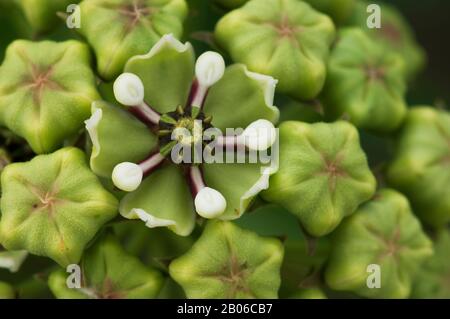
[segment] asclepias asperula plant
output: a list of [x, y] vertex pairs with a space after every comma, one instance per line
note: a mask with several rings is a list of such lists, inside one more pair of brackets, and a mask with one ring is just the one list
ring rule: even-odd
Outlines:
[[[271, 77], [247, 71], [244, 65], [237, 64], [226, 67], [223, 58], [217, 53], [210, 51], [203, 53], [196, 61], [192, 46], [188, 43], [183, 44], [169, 34], [164, 36], [147, 54], [131, 58], [125, 66], [124, 72], [114, 81], [114, 96], [121, 106], [101, 101], [94, 102], [92, 106], [92, 117], [85, 122], [93, 145], [90, 161], [92, 170], [100, 176], [111, 179], [117, 188], [128, 193], [122, 198], [119, 209], [122, 216], [133, 219], [141, 219], [149, 227], [168, 227], [179, 235], [189, 235], [193, 230], [197, 213], [204, 218], [235, 219], [241, 216], [258, 193], [267, 188], [270, 175], [276, 171], [276, 161], [264, 164], [259, 161], [246, 160], [249, 151], [265, 151], [276, 142], [277, 133], [273, 124], [278, 120], [279, 112], [273, 105], [274, 92], [277, 81]], [[209, 136], [217, 149], [223, 150], [222, 155], [212, 151], [220, 160], [196, 160], [196, 146], [200, 146], [200, 156], [204, 155], [212, 144], [204, 143], [206, 134], [219, 131], [224, 133]], [[238, 149], [243, 150], [243, 162], [220, 162], [229, 154]], [[239, 133], [225, 135], [229, 128], [243, 128]], [[189, 160], [184, 160], [185, 155], [193, 153]]]

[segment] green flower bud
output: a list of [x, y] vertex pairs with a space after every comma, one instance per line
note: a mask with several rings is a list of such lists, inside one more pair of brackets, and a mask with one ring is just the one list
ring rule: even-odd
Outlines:
[[355, 10], [355, 6], [357, 2], [356, 0], [303, 0], [308, 3], [317, 10], [326, 14], [330, 16], [337, 24], [341, 24], [347, 21]]
[[99, 97], [95, 87], [95, 78], [90, 66], [91, 61], [88, 46], [74, 40], [58, 43], [49, 41], [35, 42], [17, 40], [8, 47], [5, 59], [0, 69], [0, 122], [6, 126], [17, 135], [24, 137], [36, 153], [43, 153], [50, 152], [58, 148], [64, 140], [76, 134], [83, 127], [83, 120], [89, 117], [91, 102]]
[[333, 245], [331, 254], [325, 274], [325, 279], [330, 288], [336, 290], [351, 291], [361, 296], [376, 298], [405, 298], [409, 296], [413, 279], [422, 262], [432, 255], [432, 243], [424, 233], [418, 220], [412, 213], [407, 199], [401, 194], [389, 189], [385, 189], [380, 191], [374, 199], [360, 207], [354, 215], [345, 220], [333, 235], [332, 241]]
[[103, 224], [114, 217], [117, 213], [117, 200], [109, 193], [104, 190], [97, 178], [89, 169], [86, 162], [84, 153], [75, 148], [64, 148], [52, 154], [36, 156], [31, 162], [10, 164], [6, 167], [1, 176], [2, 186], [0, 233], [0, 241], [5, 248], [11, 250], [19, 250], [24, 249], [33, 254], [50, 257], [62, 266], [78, 262], [85, 247]]
[[289, 298], [298, 293], [302, 289], [308, 290], [320, 285], [321, 270], [329, 255], [329, 241], [327, 237], [323, 237], [318, 239], [312, 238], [304, 234], [295, 216], [290, 213], [278, 205], [269, 204], [251, 211], [251, 214], [245, 214], [234, 223], [241, 227], [253, 231], [261, 236], [266, 236], [282, 238], [284, 247], [284, 257], [280, 272], [281, 274], [281, 285], [279, 291], [279, 298]]
[[349, 24], [357, 26], [367, 31], [372, 38], [377, 42], [386, 47], [386, 50], [400, 54], [405, 63], [403, 65], [403, 73], [407, 79], [411, 79], [426, 66], [426, 54], [423, 48], [417, 43], [413, 31], [406, 20], [402, 15], [401, 12], [391, 5], [386, 3], [377, 3], [381, 8], [381, 28], [367, 29], [367, 23], [368, 15], [367, 8], [372, 2], [360, 1], [355, 4], [353, 13], [349, 20]]
[[241, 229], [230, 222], [216, 221], [210, 221], [199, 239], [186, 254], [174, 260], [169, 267], [171, 277], [182, 286], [188, 298], [276, 298], [280, 284], [280, 269], [283, 257], [283, 247], [278, 240], [270, 238], [263, 238], [252, 232]]
[[49, 286], [54, 295], [60, 299], [85, 299], [89, 298], [100, 299], [144, 299], [155, 298], [162, 287], [164, 282], [163, 276], [159, 272], [152, 268], [146, 266], [141, 263], [138, 258], [125, 252], [113, 235], [106, 235], [97, 241], [92, 247], [87, 250], [82, 259], [80, 265], [82, 282], [80, 284], [81, 288], [69, 288], [67, 285], [67, 279], [70, 274], [60, 270], [53, 272], [49, 278]]
[[323, 93], [326, 114], [329, 118], [334, 119], [344, 116], [348, 116], [351, 122], [358, 127], [381, 133], [391, 132], [400, 125], [406, 113], [406, 105], [405, 98], [406, 84], [402, 74], [403, 62], [402, 58], [370, 38], [364, 31], [354, 28], [340, 30], [339, 38], [330, 56], [327, 81]]
[[128, 59], [133, 56], [146, 53], [165, 34], [171, 33], [177, 38], [181, 37], [183, 30], [183, 21], [187, 14], [187, 5], [185, 0], [162, 0], [158, 1], [148, 0], [141, 1], [125, 0], [106, 1], [102, 0], [85, 0], [80, 3], [82, 26], [79, 30], [93, 48], [97, 57], [98, 67], [98, 73], [105, 79], [110, 80], [119, 75]]
[[412, 298], [427, 299], [425, 298], [442, 299], [450, 299], [450, 287], [448, 283], [450, 275], [450, 233], [446, 230], [441, 230], [438, 234], [435, 243], [434, 256], [427, 260], [421, 269], [414, 282], [412, 294]]
[[15, 292], [13, 288], [9, 284], [0, 281], [0, 299], [14, 299], [15, 297]]
[[227, 14], [218, 22], [215, 32], [216, 39], [221, 46], [228, 51], [234, 61], [246, 64], [250, 70], [261, 73], [270, 75], [279, 80], [278, 88], [280, 92], [286, 93], [298, 99], [313, 99], [321, 90], [325, 81], [326, 71], [326, 61], [328, 57], [330, 45], [334, 39], [335, 31], [333, 23], [329, 17], [318, 12], [302, 1], [292, 0], [252, 0], [242, 7]]
[[281, 205], [297, 216], [308, 233], [314, 236], [323, 236], [334, 230], [345, 216], [352, 214], [361, 203], [371, 198], [375, 191], [376, 181], [368, 166], [366, 157], [360, 146], [358, 132], [351, 124], [342, 121], [331, 124], [322, 123], [312, 124], [291, 121], [282, 123], [279, 128], [280, 138], [280, 160], [278, 172], [271, 177], [269, 190], [263, 192], [262, 196], [267, 200]]
[[412, 203], [415, 213], [425, 222], [429, 225], [436, 227], [446, 225], [450, 220], [450, 116], [448, 112], [436, 110], [429, 107], [421, 107], [410, 110], [398, 138], [395, 157], [388, 169], [387, 175], [390, 185], [406, 194]]
[[79, 0], [19, 0], [18, 2], [24, 13], [29, 23], [34, 31], [38, 33], [48, 31], [60, 20], [57, 15], [58, 11], [66, 12], [66, 7], [70, 4], [79, 2]]

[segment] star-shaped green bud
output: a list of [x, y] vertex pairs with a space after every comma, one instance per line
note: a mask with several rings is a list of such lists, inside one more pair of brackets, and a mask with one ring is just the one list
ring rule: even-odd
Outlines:
[[415, 212], [424, 222], [433, 227], [440, 227], [448, 224], [450, 220], [450, 116], [448, 112], [434, 109], [430, 107], [418, 107], [410, 110], [400, 132], [397, 137], [396, 150], [393, 161], [388, 168], [387, 175], [390, 185], [407, 195], [411, 202]]
[[97, 67], [99, 75], [108, 81], [119, 75], [128, 59], [132, 56], [145, 53], [165, 34], [172, 33], [177, 38], [181, 37], [183, 30], [183, 21], [187, 15], [187, 5], [184, 0], [85, 0], [80, 3], [82, 26], [78, 31], [85, 37], [94, 50], [97, 58]]
[[199, 239], [187, 253], [173, 261], [169, 267], [171, 277], [182, 286], [188, 298], [277, 298], [280, 281], [280, 269], [283, 257], [283, 246], [277, 239], [261, 237], [250, 231], [241, 229], [231, 222], [215, 221], [210, 221], [207, 225]]
[[370, 38], [363, 30], [355, 28], [346, 28], [341, 30], [336, 44], [328, 62], [328, 75], [325, 87], [322, 93], [325, 106], [325, 113], [331, 119], [343, 117], [348, 117], [350, 121], [358, 127], [381, 133], [393, 132], [402, 122], [406, 113], [406, 103], [405, 99], [406, 85], [402, 71], [404, 61], [399, 54], [393, 53], [384, 46]]
[[356, 213], [344, 221], [332, 236], [332, 251], [325, 274], [325, 279], [330, 288], [337, 290], [350, 291], [362, 296], [374, 298], [407, 298], [411, 292], [412, 282], [421, 264], [432, 255], [432, 243], [423, 231], [420, 223], [411, 211], [408, 201], [402, 194], [390, 189], [382, 189], [374, 199], [360, 207]]
[[45, 153], [53, 151], [62, 145], [65, 139], [72, 137], [82, 128], [83, 122], [89, 115], [90, 106], [93, 101], [99, 98], [95, 85], [94, 75], [90, 67], [91, 61], [89, 49], [86, 45], [74, 40], [58, 43], [50, 41], [34, 42], [22, 40], [17, 40], [8, 47], [5, 59], [0, 68], [0, 122], [18, 135], [24, 137], [36, 153]]
[[67, 6], [70, 4], [74, 4], [79, 2], [79, 0], [19, 0], [18, 3], [21, 8], [22, 9], [27, 20], [31, 26], [34, 32], [39, 33], [45, 32], [51, 30], [60, 19], [57, 15], [58, 12], [66, 12]]
[[426, 54], [423, 48], [416, 41], [414, 33], [402, 13], [392, 5], [388, 3], [376, 3], [380, 6], [381, 20], [381, 28], [367, 29], [367, 21], [369, 14], [366, 9], [373, 2], [363, 1], [359, 1], [355, 3], [352, 15], [349, 19], [348, 24], [354, 25], [367, 31], [373, 40], [386, 47], [386, 50], [400, 54], [405, 62], [403, 65], [403, 73], [406, 79], [412, 79], [426, 66]]
[[411, 296], [412, 298], [423, 299], [427, 299], [431, 298], [436, 299], [450, 299], [450, 287], [449, 283], [450, 273], [450, 235], [447, 229], [441, 229], [438, 233], [435, 239], [435, 244], [434, 255], [424, 263], [415, 279]]
[[81, 276], [80, 287], [68, 288], [67, 283], [69, 274], [63, 270], [59, 270], [52, 273], [49, 278], [49, 286], [54, 295], [60, 299], [148, 299], [155, 298], [163, 286], [164, 278], [156, 269], [146, 266], [136, 257], [127, 253], [120, 245], [117, 239], [111, 235], [104, 235], [91, 247], [84, 254], [80, 264]]
[[325, 123], [309, 124], [292, 121], [280, 124], [280, 162], [278, 172], [271, 177], [269, 189], [262, 194], [265, 199], [281, 205], [297, 216], [308, 233], [314, 236], [322, 236], [328, 234], [336, 228], [344, 217], [354, 213], [359, 205], [371, 198], [375, 191], [376, 181], [368, 166], [367, 159], [360, 145], [358, 132], [353, 125], [342, 121], [330, 124]]
[[234, 61], [246, 64], [251, 71], [270, 75], [279, 80], [278, 88], [280, 92], [286, 93], [298, 99], [312, 99], [320, 92], [324, 84], [326, 75], [326, 61], [328, 57], [330, 47], [335, 35], [335, 28], [331, 19], [327, 16], [315, 10], [308, 4], [302, 1], [292, 0], [251, 0], [242, 7], [227, 14], [216, 24], [215, 37], [219, 44], [228, 51]]
[[33, 254], [50, 257], [62, 266], [78, 262], [86, 246], [103, 224], [117, 215], [117, 201], [113, 195], [105, 191], [98, 179], [89, 169], [86, 162], [84, 153], [80, 150], [75, 148], [64, 148], [52, 154], [36, 156], [31, 162], [10, 164], [6, 167], [1, 176], [2, 186], [0, 233], [0, 241], [4, 247], [10, 250], [26, 250]]

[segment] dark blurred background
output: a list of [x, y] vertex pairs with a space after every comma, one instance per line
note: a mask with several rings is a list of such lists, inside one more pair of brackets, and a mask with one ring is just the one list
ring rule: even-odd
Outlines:
[[450, 10], [450, 0], [391, 0], [386, 2], [391, 3], [401, 10], [414, 30], [418, 41], [426, 50], [428, 58], [428, 64], [426, 69], [419, 77], [409, 91], [409, 104], [432, 104], [442, 106], [450, 107]]

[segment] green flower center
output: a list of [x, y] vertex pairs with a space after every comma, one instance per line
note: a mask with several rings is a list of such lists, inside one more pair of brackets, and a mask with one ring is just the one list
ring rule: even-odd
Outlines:
[[163, 114], [160, 118], [157, 129], [157, 133], [159, 137], [160, 152], [164, 155], [168, 154], [176, 144], [180, 143], [186, 146], [193, 146], [201, 142], [203, 138], [203, 134], [204, 130], [212, 127], [211, 124], [212, 117], [207, 117], [201, 109], [196, 107], [192, 107], [182, 108], [180, 105], [175, 111]]

